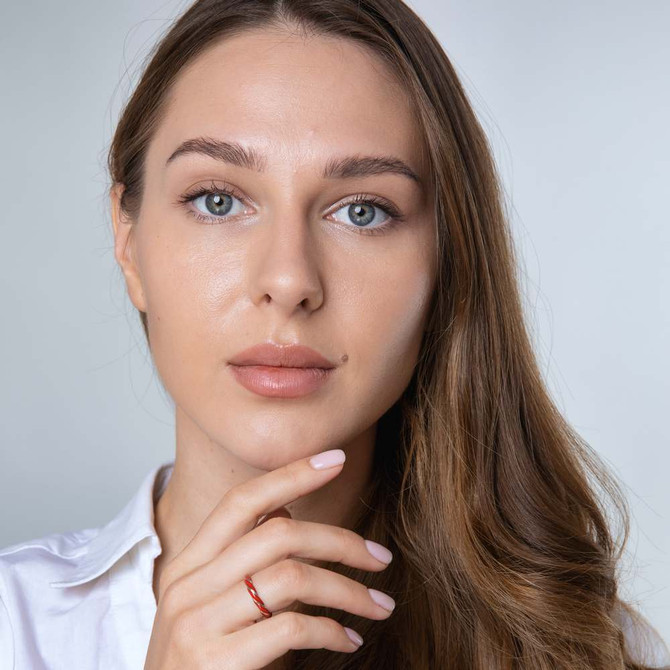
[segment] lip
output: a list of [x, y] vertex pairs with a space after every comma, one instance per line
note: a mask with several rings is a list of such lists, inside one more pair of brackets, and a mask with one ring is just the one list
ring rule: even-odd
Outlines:
[[332, 374], [337, 365], [312, 348], [302, 345], [276, 345], [270, 341], [253, 346], [239, 353], [229, 360], [230, 370], [238, 382], [248, 390], [261, 396], [290, 398], [302, 396], [313, 392], [320, 388]]
[[236, 366], [268, 366], [294, 368], [309, 368], [332, 369], [337, 365], [312, 348], [302, 345], [277, 345], [270, 342], [266, 342], [251, 347], [240, 352], [230, 359], [229, 363]]
[[320, 388], [334, 373], [334, 368], [304, 367], [306, 368], [272, 366], [246, 365], [239, 366], [231, 364], [230, 369], [237, 381], [246, 389], [261, 396], [271, 397], [292, 398], [303, 396], [313, 392]]

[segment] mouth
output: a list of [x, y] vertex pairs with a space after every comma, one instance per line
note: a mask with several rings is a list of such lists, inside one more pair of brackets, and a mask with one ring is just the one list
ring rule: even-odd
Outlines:
[[229, 360], [229, 368], [237, 382], [249, 391], [260, 396], [280, 398], [292, 398], [304, 396], [316, 392], [331, 378], [337, 365], [332, 361], [313, 348], [301, 344], [280, 345], [268, 340], [240, 352]]
[[277, 366], [265, 365], [238, 365], [230, 363], [230, 370], [237, 381], [247, 390], [264, 397], [289, 398], [301, 397], [313, 393], [322, 387], [334, 373], [334, 368]]
[[265, 342], [246, 349], [230, 359], [229, 364], [237, 366], [244, 366], [286, 368], [313, 368], [327, 370], [336, 367], [335, 363], [310, 347], [296, 344], [288, 345], [278, 345], [272, 342]]

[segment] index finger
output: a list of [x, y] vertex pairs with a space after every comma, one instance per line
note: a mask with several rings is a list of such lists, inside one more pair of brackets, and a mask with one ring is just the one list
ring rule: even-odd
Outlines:
[[231, 543], [251, 530], [260, 516], [270, 513], [323, 486], [341, 472], [346, 456], [342, 449], [331, 449], [309, 457], [299, 459], [262, 475], [248, 480], [229, 489], [205, 520], [195, 535], [170, 564], [171, 581], [214, 559]]

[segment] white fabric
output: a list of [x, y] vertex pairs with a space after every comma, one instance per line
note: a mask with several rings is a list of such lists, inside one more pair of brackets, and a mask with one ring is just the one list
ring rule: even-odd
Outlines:
[[[156, 605], [152, 587], [154, 560], [162, 551], [154, 525], [154, 505], [164, 490], [175, 463], [171, 461], [158, 466], [149, 472], [136, 493], [118, 515], [102, 528], [55, 534], [13, 545], [0, 550], [0, 670], [142, 670], [156, 611]], [[652, 655], [644, 657], [651, 666], [670, 667], [670, 657], [661, 640], [650, 630], [633, 629], [626, 618], [625, 634], [636, 650], [648, 635]]]
[[55, 534], [13, 545], [0, 551], [0, 670], [139, 670], [143, 668], [156, 610], [156, 604], [152, 586], [154, 560], [162, 550], [154, 525], [154, 503], [162, 493], [172, 472], [174, 461], [157, 466], [148, 473], [136, 493], [117, 516], [102, 528]]

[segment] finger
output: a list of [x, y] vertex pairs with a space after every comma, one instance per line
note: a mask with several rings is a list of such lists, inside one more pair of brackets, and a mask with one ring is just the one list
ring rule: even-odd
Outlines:
[[290, 513], [286, 507], [282, 506], [276, 510], [260, 517], [256, 523], [255, 528], [272, 518], [282, 517], [291, 519], [292, 517]]
[[[383, 620], [389, 617], [395, 606], [393, 598], [379, 591], [367, 587], [355, 580], [330, 570], [288, 559], [252, 575], [252, 582], [265, 607], [275, 616], [298, 601], [308, 604], [335, 608], [375, 620]], [[227, 590], [191, 609], [191, 629], [206, 633], [209, 637], [229, 634], [262, 620], [263, 615], [247, 588], [245, 581], [241, 580]]]
[[357, 633], [341, 625], [329, 617], [313, 616], [292, 612], [286, 612], [259, 622], [222, 638], [208, 650], [208, 660], [212, 667], [219, 667], [222, 659], [231, 659], [235, 662], [229, 666], [244, 670], [252, 670], [265, 667], [292, 649], [321, 648], [350, 653], [360, 648], [349, 636], [347, 629], [360, 639]]
[[[376, 543], [364, 540], [360, 535], [348, 529], [333, 525], [282, 518], [268, 520], [231, 544], [211, 561], [197, 570], [182, 577], [182, 591], [190, 603], [223, 592], [233, 584], [244, 579], [245, 575], [258, 572], [287, 558], [300, 558], [339, 562], [349, 566], [365, 570], [382, 571], [392, 559], [392, 553]], [[387, 552], [389, 561], [385, 562], [371, 553], [371, 549], [380, 555]]]
[[[161, 581], [161, 589], [165, 588], [174, 580], [208, 562], [234, 541], [252, 529], [261, 515], [268, 514], [323, 486], [341, 472], [343, 463], [321, 469], [315, 469], [310, 464], [311, 456], [293, 462], [231, 488], [207, 517], [196, 534], [185, 548], [166, 566]], [[316, 455], [327, 462], [324, 457], [341, 454], [344, 459], [346, 454], [339, 448]]]

